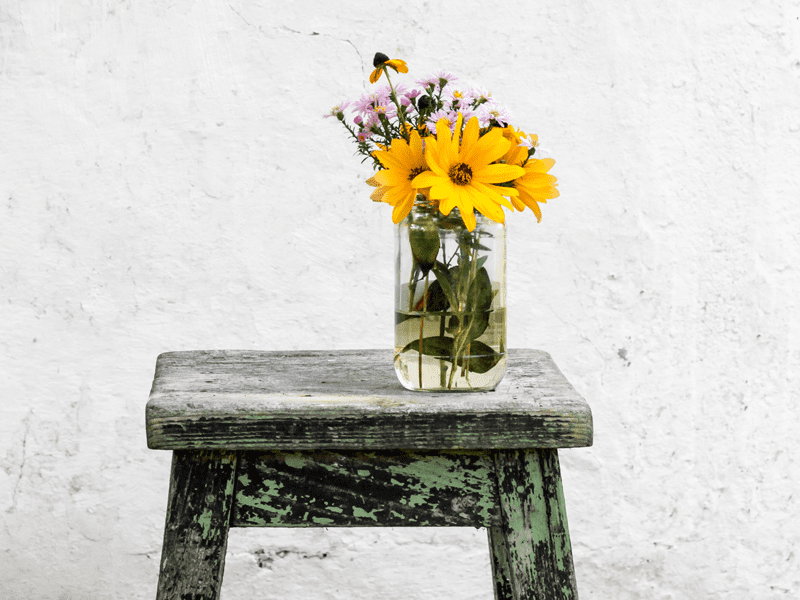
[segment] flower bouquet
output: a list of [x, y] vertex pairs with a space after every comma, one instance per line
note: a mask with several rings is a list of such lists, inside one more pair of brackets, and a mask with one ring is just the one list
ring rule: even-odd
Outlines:
[[392, 219], [397, 226], [396, 315], [395, 371], [405, 388], [424, 391], [467, 390], [482, 391], [494, 389], [505, 373], [505, 209], [522, 211], [528, 206], [541, 221], [540, 203], [559, 196], [555, 177], [548, 173], [555, 161], [537, 157], [538, 138], [512, 127], [508, 113], [486, 90], [458, 85], [456, 78], [445, 71], [417, 81], [415, 87], [392, 83], [389, 72], [408, 73], [406, 62], [376, 53], [369, 83], [376, 84], [385, 73], [387, 84], [355, 100], [343, 101], [324, 116], [338, 118], [357, 145], [357, 153], [371, 161], [376, 173], [366, 181], [374, 188], [370, 199], [393, 206]]

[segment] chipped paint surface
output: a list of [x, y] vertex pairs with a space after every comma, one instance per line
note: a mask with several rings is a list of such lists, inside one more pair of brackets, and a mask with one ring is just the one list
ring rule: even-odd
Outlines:
[[421, 453], [363, 452], [337, 452], [327, 451], [283, 453], [279, 452], [261, 453], [251, 451], [243, 453], [240, 463], [240, 473], [246, 473], [248, 484], [237, 487], [233, 521], [238, 526], [296, 526], [318, 524], [322, 518], [343, 526], [410, 526], [444, 525], [479, 526], [495, 523], [498, 517], [494, 483], [489, 455], [476, 452]]
[[[515, 600], [537, 600], [545, 597], [557, 600], [577, 599], [557, 455], [553, 450], [438, 452], [381, 451], [375, 452], [223, 452], [198, 450], [174, 453], [158, 600], [195, 597], [216, 600], [221, 588], [229, 526], [261, 527], [392, 526], [439, 526], [468, 525], [489, 527], [493, 577], [498, 597], [514, 596]], [[491, 518], [484, 518], [487, 507]]]

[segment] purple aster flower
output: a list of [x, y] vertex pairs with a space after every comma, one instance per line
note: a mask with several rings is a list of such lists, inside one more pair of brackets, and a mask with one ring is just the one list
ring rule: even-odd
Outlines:
[[458, 79], [450, 73], [440, 70], [433, 75], [424, 79], [417, 80], [416, 83], [420, 86], [426, 89], [431, 85], [438, 89], [442, 89], [450, 83]]
[[511, 118], [510, 113], [504, 108], [491, 101], [478, 106], [476, 113], [482, 126], [488, 126], [492, 124], [500, 125], [504, 127], [507, 126]]
[[332, 108], [329, 113], [322, 116], [325, 118], [332, 117], [336, 117], [346, 109], [346, 108], [353, 102], [349, 100], [345, 100]]
[[492, 102], [492, 94], [487, 89], [480, 87], [471, 87], [467, 92], [467, 94], [470, 99], [470, 101], [479, 103]]
[[372, 111], [375, 106], [387, 105], [390, 101], [388, 90], [388, 87], [383, 87], [371, 93], [362, 95], [361, 98], [353, 103], [353, 107], [356, 112], [363, 115]]
[[451, 132], [453, 133], [458, 115], [456, 111], [441, 109], [431, 114], [428, 121], [426, 121], [426, 125], [431, 132], [435, 134], [436, 132], [436, 125], [439, 120], [444, 119], [448, 120]]

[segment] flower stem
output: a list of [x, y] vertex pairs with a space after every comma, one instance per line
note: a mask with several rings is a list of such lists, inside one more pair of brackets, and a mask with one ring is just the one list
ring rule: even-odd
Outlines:
[[405, 121], [403, 108], [399, 102], [394, 88], [389, 75], [389, 69], [384, 66], [384, 71], [391, 90], [391, 98], [398, 110], [398, 115], [401, 125], [400, 135], [407, 141], [409, 141], [409, 135], [406, 129], [406, 121]]
[[419, 361], [418, 365], [419, 377], [419, 388], [423, 389], [423, 369], [422, 365], [423, 353], [424, 323], [425, 313], [427, 309], [427, 298], [429, 278], [429, 271], [425, 277], [425, 283], [423, 293], [423, 304], [422, 311], [423, 313], [420, 317], [420, 327], [419, 350]]

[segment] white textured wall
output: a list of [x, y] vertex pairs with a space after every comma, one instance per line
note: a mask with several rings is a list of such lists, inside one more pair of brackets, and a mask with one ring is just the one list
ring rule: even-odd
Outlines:
[[[546, 349], [595, 411], [595, 447], [561, 453], [579, 588], [584, 599], [778, 599], [800, 597], [800, 476], [797, 429], [800, 418], [800, 239], [800, 7], [796, 1], [586, 3], [573, 1], [351, 3], [191, 0], [90, 1], [4, 0], [0, 5], [0, 376], [0, 599], [141, 599], [154, 597], [166, 501], [169, 454], [145, 448], [144, 411], [156, 356], [166, 350], [214, 348], [280, 349], [390, 347], [392, 340], [392, 230], [388, 207], [368, 201], [367, 175], [337, 123], [319, 118], [337, 101], [367, 90], [371, 56], [378, 50], [409, 62], [409, 81], [443, 67], [488, 87], [555, 156], [562, 197], [546, 205], [541, 225], [529, 213], [509, 216], [509, 345]], [[438, 530], [233, 531], [230, 544], [224, 598], [354, 598], [491, 597], [484, 531]]]

